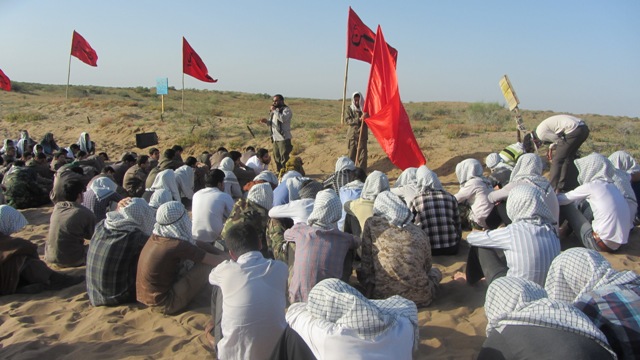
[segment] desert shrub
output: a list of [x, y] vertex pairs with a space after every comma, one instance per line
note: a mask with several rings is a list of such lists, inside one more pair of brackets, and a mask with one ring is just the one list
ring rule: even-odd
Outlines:
[[457, 124], [453, 123], [455, 124], [449, 124], [444, 127], [443, 128], [443, 132], [446, 138], [449, 139], [456, 139], [461, 138], [468, 135], [470, 133], [469, 132], [466, 125], [462, 124]]
[[442, 108], [437, 108], [433, 113], [434, 115], [439, 116], [446, 116], [450, 114], [452, 112], [448, 109]]
[[468, 123], [474, 126], [477, 130], [490, 131], [499, 131], [503, 130], [503, 126], [509, 123], [510, 119], [509, 111], [497, 103], [473, 103], [468, 106], [466, 110]]
[[411, 118], [412, 120], [421, 121], [428, 120], [430, 119], [428, 115], [421, 111], [416, 111], [412, 113]]
[[46, 115], [35, 112], [24, 112], [22, 113], [10, 113], [5, 116], [5, 120], [12, 123], [22, 123], [35, 122], [43, 120], [47, 118]]

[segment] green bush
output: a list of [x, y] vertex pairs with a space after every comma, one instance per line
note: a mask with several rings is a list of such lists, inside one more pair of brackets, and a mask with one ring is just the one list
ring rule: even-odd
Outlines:
[[33, 112], [26, 112], [24, 113], [11, 113], [5, 116], [5, 120], [12, 123], [22, 123], [35, 122], [45, 120], [47, 116], [39, 113]]

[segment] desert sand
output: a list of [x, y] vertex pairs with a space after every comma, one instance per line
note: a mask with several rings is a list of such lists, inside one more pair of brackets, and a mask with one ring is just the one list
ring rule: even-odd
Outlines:
[[[202, 331], [210, 317], [209, 293], [204, 290], [180, 316], [165, 316], [152, 312], [138, 304], [113, 307], [91, 307], [86, 293], [85, 282], [55, 293], [50, 291], [35, 295], [13, 295], [0, 297], [0, 358], [7, 359], [53, 358], [58, 359], [98, 358], [105, 359], [167, 359], [210, 358], [214, 355], [207, 347]], [[26, 127], [37, 141], [48, 131], [53, 132], [61, 146], [75, 142], [82, 131], [88, 131], [96, 142], [99, 151], [106, 151], [115, 159], [125, 150], [146, 151], [133, 147], [135, 132], [157, 131], [160, 141], [159, 148], [164, 149], [185, 138], [177, 129], [211, 128], [220, 135], [207, 144], [199, 142], [185, 147], [185, 155], [198, 154], [205, 149], [213, 150], [222, 145], [235, 150], [247, 145], [270, 147], [265, 130], [259, 130], [255, 140], [244, 129], [246, 123], [258, 130], [257, 118], [264, 114], [270, 103], [269, 98], [258, 98], [242, 105], [250, 114], [234, 115], [229, 111], [220, 115], [199, 116], [207, 121], [187, 123], [179, 114], [177, 102], [162, 122], [157, 120], [157, 100], [131, 99], [120, 102], [95, 98], [65, 101], [59, 94], [36, 94], [0, 93], [0, 120], [12, 113], [34, 112], [44, 115], [44, 119], [22, 123], [1, 122], [2, 136], [15, 138], [19, 129]], [[419, 309], [420, 333], [420, 346], [415, 359], [474, 359], [484, 341], [486, 321], [483, 306], [487, 285], [470, 286], [452, 280], [454, 272], [464, 271], [468, 246], [464, 240], [459, 255], [434, 257], [434, 265], [442, 271], [444, 276], [437, 298], [429, 307]], [[438, 174], [446, 188], [454, 194], [457, 190], [454, 169], [459, 160], [473, 157], [483, 162], [486, 155], [516, 141], [511, 123], [495, 131], [468, 132], [454, 139], [447, 131], [447, 119], [463, 116], [464, 103], [424, 105], [432, 111], [430, 121], [412, 122], [419, 143], [427, 159], [427, 165]], [[307, 175], [321, 179], [333, 171], [335, 160], [346, 152], [346, 127], [339, 125], [340, 103], [336, 101], [313, 103], [303, 99], [287, 101], [294, 111], [293, 134], [297, 153], [304, 159]], [[21, 211], [30, 222], [27, 227], [15, 235], [36, 243], [43, 254], [52, 206]], [[616, 269], [640, 270], [640, 233], [636, 227], [628, 244], [615, 254], [605, 254]], [[374, 137], [369, 135], [369, 171], [379, 170], [388, 174], [392, 184], [400, 172], [384, 155]], [[327, 110], [329, 119], [319, 128], [301, 126], [302, 121], [313, 121], [304, 115], [303, 104]], [[524, 114], [530, 128], [552, 113]], [[584, 147], [597, 148], [599, 139], [594, 135]], [[75, 275], [84, 274], [85, 267], [64, 271]], [[565, 243], [563, 247], [577, 246], [575, 240]], [[410, 115], [420, 111], [408, 104]]]

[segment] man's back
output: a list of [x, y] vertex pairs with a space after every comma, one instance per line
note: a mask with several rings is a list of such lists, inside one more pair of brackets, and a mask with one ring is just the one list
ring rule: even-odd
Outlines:
[[233, 200], [230, 195], [216, 188], [209, 187], [196, 192], [193, 197], [192, 210], [192, 234], [194, 239], [207, 242], [212, 242], [218, 239], [223, 228], [225, 220], [229, 217], [234, 204]]
[[84, 263], [84, 239], [90, 239], [94, 232], [95, 225], [97, 221], [95, 216], [90, 210], [83, 206], [74, 202], [66, 201], [56, 203], [50, 221], [50, 225], [47, 242], [45, 246], [45, 258], [47, 262], [56, 264], [60, 266], [77, 266]]

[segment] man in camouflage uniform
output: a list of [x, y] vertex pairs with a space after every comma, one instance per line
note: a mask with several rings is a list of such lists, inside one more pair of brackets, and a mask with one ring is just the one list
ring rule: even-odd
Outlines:
[[45, 191], [37, 184], [37, 174], [32, 170], [25, 167], [23, 161], [15, 161], [11, 169], [5, 176], [3, 183], [6, 189], [5, 194], [6, 200], [9, 205], [17, 209], [22, 209], [41, 206], [49, 203], [50, 201]]

